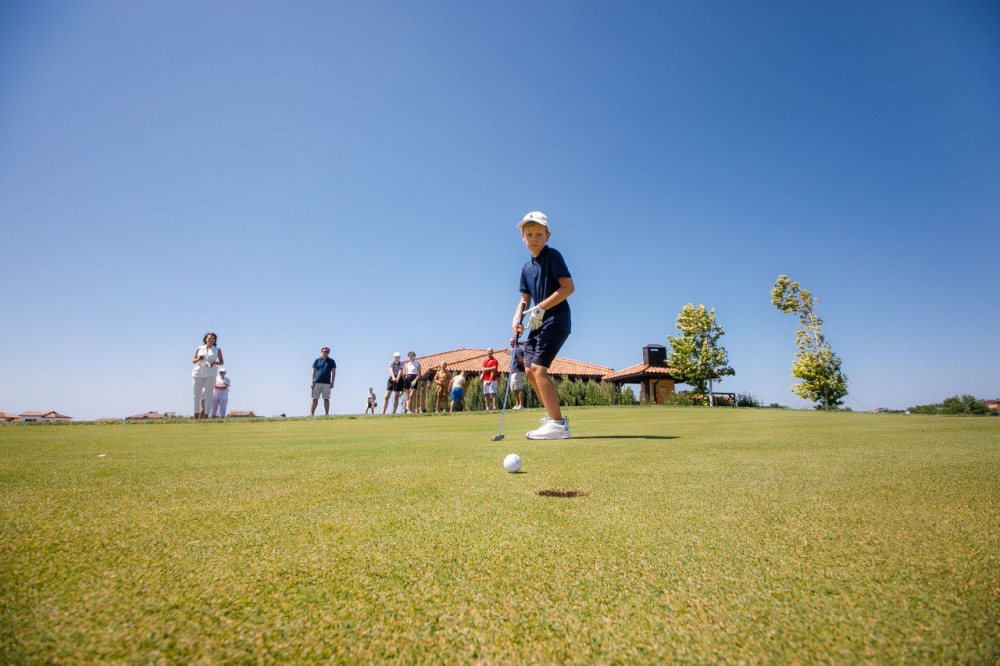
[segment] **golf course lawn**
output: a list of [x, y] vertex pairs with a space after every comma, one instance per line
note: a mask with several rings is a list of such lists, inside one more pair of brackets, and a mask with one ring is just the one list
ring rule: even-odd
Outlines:
[[[506, 413], [503, 441], [494, 441], [499, 415], [472, 414], [239, 421], [0, 426], [0, 663], [408, 662], [461, 663], [827, 662], [996, 663], [1000, 658], [1000, 418], [962, 418], [718, 408], [611, 407], [569, 409], [573, 440], [532, 442], [522, 437], [542, 416], [537, 410]], [[508, 452], [524, 458], [522, 473], [506, 474], [500, 464]], [[580, 491], [577, 497], [540, 496], [547, 488]]]

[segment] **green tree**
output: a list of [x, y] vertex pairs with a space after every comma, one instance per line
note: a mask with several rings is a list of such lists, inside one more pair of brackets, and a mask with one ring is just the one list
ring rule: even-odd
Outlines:
[[789, 389], [795, 394], [818, 403], [825, 409], [842, 404], [842, 398], [847, 395], [848, 379], [841, 369], [842, 362], [839, 356], [832, 351], [821, 330], [823, 321], [815, 312], [815, 300], [809, 291], [801, 288], [799, 283], [791, 281], [788, 276], [780, 275], [772, 289], [772, 303], [781, 312], [797, 314], [802, 327], [796, 332], [796, 343], [798, 348], [792, 368], [792, 376], [802, 381]]
[[622, 405], [638, 405], [639, 403], [631, 386], [626, 386], [618, 395], [618, 399], [617, 404]]
[[950, 398], [946, 398], [941, 404], [943, 414], [989, 414], [990, 410], [985, 401], [970, 395], [967, 393], [963, 395], [954, 395]]
[[986, 415], [991, 413], [985, 400], [978, 399], [968, 394], [964, 394], [960, 396], [956, 395], [945, 399], [942, 404], [940, 413], [945, 414], [980, 415]]
[[714, 308], [707, 312], [704, 304], [696, 307], [689, 303], [683, 307], [677, 318], [676, 327], [681, 331], [680, 335], [668, 337], [671, 350], [666, 363], [673, 371], [676, 380], [692, 387], [695, 393], [708, 394], [710, 404], [713, 404], [712, 395], [713, 382], [725, 376], [731, 376], [736, 373], [728, 364], [728, 353], [718, 342], [724, 334], [723, 328], [716, 322]]
[[912, 414], [941, 415], [997, 415], [989, 407], [985, 400], [978, 399], [968, 393], [961, 396], [957, 395], [947, 398], [941, 403], [909, 407], [907, 411]]

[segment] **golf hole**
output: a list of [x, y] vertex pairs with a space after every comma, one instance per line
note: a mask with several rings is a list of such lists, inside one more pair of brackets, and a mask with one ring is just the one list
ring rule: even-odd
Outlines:
[[563, 498], [586, 497], [590, 495], [590, 490], [559, 488], [552, 488], [550, 489], [540, 489], [535, 491], [536, 495], [547, 497], [559, 497]]

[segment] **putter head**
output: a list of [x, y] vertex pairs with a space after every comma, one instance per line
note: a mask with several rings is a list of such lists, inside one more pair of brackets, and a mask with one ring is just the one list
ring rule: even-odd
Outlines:
[[498, 441], [504, 439], [504, 435], [502, 434], [498, 434], [490, 438], [490, 441]]

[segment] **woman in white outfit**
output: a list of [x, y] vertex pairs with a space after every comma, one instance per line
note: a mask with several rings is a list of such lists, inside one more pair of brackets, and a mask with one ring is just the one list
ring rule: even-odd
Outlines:
[[206, 415], [206, 405], [210, 409], [218, 368], [223, 362], [223, 356], [221, 350], [216, 345], [218, 336], [213, 332], [208, 332], [203, 337], [203, 345], [196, 349], [193, 360], [194, 367], [192, 373], [192, 388], [194, 408], [194, 418], [203, 419]]

